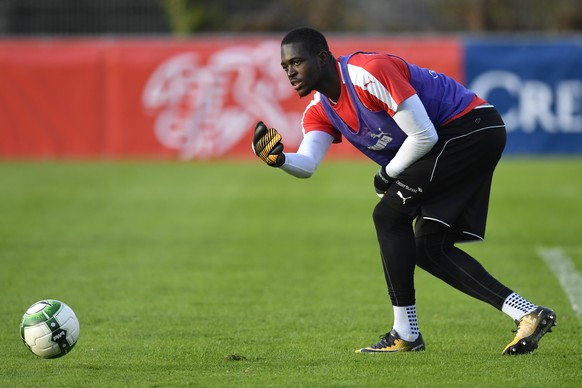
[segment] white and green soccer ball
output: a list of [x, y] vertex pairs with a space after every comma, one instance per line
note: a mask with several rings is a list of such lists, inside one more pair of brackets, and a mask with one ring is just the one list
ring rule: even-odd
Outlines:
[[80, 327], [77, 317], [71, 308], [62, 301], [48, 299], [37, 302], [30, 307], [23, 315], [20, 327], [20, 335], [26, 346], [31, 352], [40, 357], [45, 358], [57, 358], [66, 355], [75, 345], [79, 337]]

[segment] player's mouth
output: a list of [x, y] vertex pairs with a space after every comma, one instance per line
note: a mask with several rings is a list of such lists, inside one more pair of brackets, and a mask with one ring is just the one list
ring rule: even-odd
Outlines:
[[290, 81], [290, 82], [294, 89], [297, 91], [301, 88], [302, 84], [303, 83], [299, 80], [294, 80], [296, 79]]

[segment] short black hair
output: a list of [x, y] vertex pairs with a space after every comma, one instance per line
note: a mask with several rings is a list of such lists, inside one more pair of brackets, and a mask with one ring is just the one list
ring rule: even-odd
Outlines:
[[312, 28], [306, 27], [300, 27], [289, 31], [281, 41], [281, 46], [293, 43], [302, 43], [307, 51], [314, 56], [323, 51], [329, 52], [329, 48], [326, 39], [322, 33]]

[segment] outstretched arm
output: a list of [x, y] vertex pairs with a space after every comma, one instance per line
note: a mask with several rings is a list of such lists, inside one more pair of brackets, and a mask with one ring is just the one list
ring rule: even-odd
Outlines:
[[277, 167], [294, 176], [300, 178], [307, 178], [311, 176], [318, 167], [333, 141], [333, 136], [322, 131], [312, 131], [307, 133], [301, 143], [296, 153], [284, 153], [283, 150], [282, 138], [276, 129], [267, 127], [264, 123], [259, 122], [256, 126], [253, 138], [252, 148], [256, 155], [268, 165], [273, 167]]
[[333, 136], [323, 131], [311, 131], [305, 135], [296, 153], [285, 153], [285, 163], [280, 167], [286, 172], [298, 178], [309, 178], [315, 172], [323, 158], [327, 152], [333, 141]]

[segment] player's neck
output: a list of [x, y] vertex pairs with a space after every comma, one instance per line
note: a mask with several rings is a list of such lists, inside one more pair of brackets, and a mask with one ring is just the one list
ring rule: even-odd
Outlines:
[[339, 74], [339, 70], [337, 67], [337, 61], [334, 60], [324, 71], [322, 77], [321, 82], [317, 90], [318, 91], [329, 99], [334, 103], [335, 103], [339, 100], [341, 92], [341, 82]]

